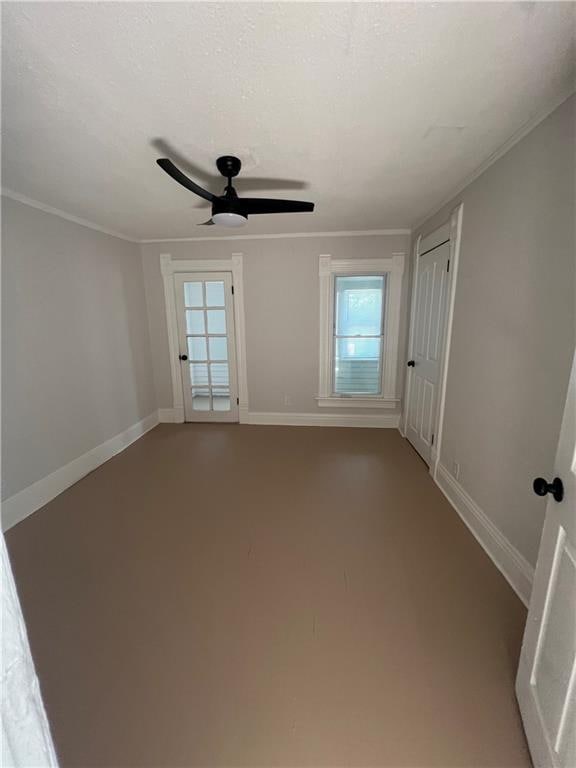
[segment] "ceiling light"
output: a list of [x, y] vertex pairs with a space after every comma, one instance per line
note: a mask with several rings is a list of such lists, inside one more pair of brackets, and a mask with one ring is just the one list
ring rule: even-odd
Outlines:
[[214, 214], [212, 217], [212, 221], [215, 225], [219, 225], [232, 228], [244, 226], [247, 222], [247, 217], [241, 215], [233, 212], [220, 212]]

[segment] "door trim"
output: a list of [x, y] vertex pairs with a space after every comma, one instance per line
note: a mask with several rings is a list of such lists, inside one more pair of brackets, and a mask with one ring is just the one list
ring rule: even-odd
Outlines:
[[[449, 220], [426, 236], [419, 235], [413, 251], [413, 271], [410, 310], [410, 325], [408, 351], [408, 359], [412, 356], [414, 340], [414, 328], [419, 259], [420, 255], [439, 244], [449, 231], [450, 245], [449, 262], [450, 266], [447, 293], [446, 320], [444, 326], [444, 335], [440, 368], [437, 406], [433, 433], [435, 438], [432, 448], [429, 471], [433, 478], [437, 480], [443, 434], [448, 367], [450, 355], [457, 277], [459, 265], [463, 212], [463, 203], [460, 203], [452, 212]], [[406, 433], [411, 380], [410, 371], [405, 378], [402, 418], [400, 432], [406, 438]], [[437, 233], [440, 238], [436, 244], [431, 236]]]
[[175, 423], [184, 423], [184, 397], [180, 363], [178, 359], [179, 345], [174, 274], [185, 272], [231, 272], [234, 291], [234, 302], [235, 340], [239, 406], [239, 423], [248, 423], [248, 394], [246, 352], [243, 273], [243, 253], [232, 253], [230, 259], [207, 260], [203, 259], [173, 259], [170, 253], [160, 254], [160, 267], [163, 280], [173, 398], [172, 415], [171, 421]]

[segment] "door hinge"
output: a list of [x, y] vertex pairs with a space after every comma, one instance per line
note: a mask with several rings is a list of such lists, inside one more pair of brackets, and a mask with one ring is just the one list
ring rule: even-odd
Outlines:
[[434, 444], [434, 440], [435, 436], [433, 432], [431, 439], [431, 446], [435, 445]]
[[447, 263], [447, 272], [449, 272], [450, 268], [450, 258]]
[[234, 287], [232, 284], [231, 289], [232, 295], [234, 295]]
[[237, 405], [239, 405], [239, 398], [237, 398], [236, 401]]

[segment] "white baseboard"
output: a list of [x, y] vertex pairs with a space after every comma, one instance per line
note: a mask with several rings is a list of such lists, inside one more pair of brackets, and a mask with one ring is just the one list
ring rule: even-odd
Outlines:
[[160, 408], [158, 411], [158, 419], [160, 423], [184, 423], [184, 416], [183, 409], [177, 408]]
[[99, 445], [2, 502], [2, 529], [6, 531], [46, 504], [83, 477], [126, 448], [158, 424], [158, 414], [156, 411], [114, 437]]
[[436, 483], [474, 536], [507, 580], [523, 603], [528, 606], [531, 594], [534, 570], [530, 564], [495, 525], [443, 465], [439, 463], [436, 478]]
[[[369, 415], [361, 414], [293, 413], [283, 412], [278, 413], [270, 412], [251, 412], [245, 407], [241, 405], [239, 409], [239, 423], [257, 425], [304, 426], [368, 427], [385, 428], [398, 428], [400, 419], [400, 414]], [[171, 408], [160, 408], [158, 414], [160, 423], [184, 423], [183, 413], [178, 409]]]
[[278, 413], [268, 412], [248, 412], [244, 423], [256, 425], [308, 426], [356, 427], [387, 428], [397, 428], [399, 424], [400, 414], [381, 414], [375, 415], [357, 414], [297, 413], [282, 412]]

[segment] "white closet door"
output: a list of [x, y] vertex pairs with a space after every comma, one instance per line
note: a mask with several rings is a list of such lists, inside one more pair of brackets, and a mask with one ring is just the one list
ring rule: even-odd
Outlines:
[[450, 241], [446, 240], [419, 255], [416, 275], [415, 304], [412, 317], [413, 326], [411, 358], [408, 362], [408, 388], [406, 436], [425, 461], [430, 465], [436, 418], [438, 391], [444, 339], [444, 328], [447, 302], [448, 268], [450, 253]]
[[547, 497], [545, 525], [542, 536], [516, 686], [517, 695], [528, 741], [535, 768], [574, 768], [576, 764], [576, 359], [575, 355], [555, 463], [552, 476], [535, 480], [535, 491]]
[[238, 422], [238, 395], [233, 302], [232, 275], [227, 272], [211, 273], [185, 273], [175, 275], [176, 306], [178, 323], [185, 417], [185, 421], [209, 421]]

